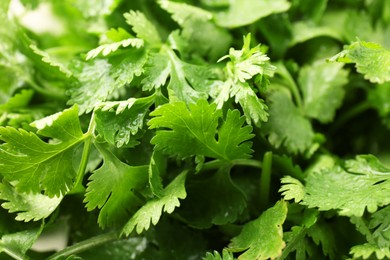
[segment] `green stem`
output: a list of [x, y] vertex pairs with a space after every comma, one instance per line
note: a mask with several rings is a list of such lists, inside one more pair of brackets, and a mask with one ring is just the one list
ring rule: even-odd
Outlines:
[[260, 196], [261, 208], [264, 209], [268, 206], [269, 200], [270, 187], [271, 177], [272, 160], [272, 156], [273, 156], [271, 151], [264, 153], [262, 172], [260, 180]]
[[341, 114], [337, 120], [332, 126], [330, 130], [331, 133], [335, 132], [338, 129], [343, 125], [356, 116], [361, 113], [371, 108], [372, 107], [369, 101], [365, 101], [358, 104], [345, 112], [346, 113]]
[[261, 169], [262, 167], [262, 163], [259, 161], [251, 159], [234, 159], [236, 160], [229, 161], [215, 160], [205, 163], [202, 168], [202, 171], [210, 170], [214, 169], [218, 169], [220, 168], [228, 165], [233, 166], [247, 166]]
[[302, 99], [300, 94], [299, 89], [293, 78], [287, 69], [282, 63], [277, 63], [279, 64], [276, 64], [279, 71], [279, 75], [281, 75], [287, 82], [287, 84], [292, 94], [297, 105], [302, 112], [303, 108], [303, 104]]
[[26, 255], [21, 254], [18, 252], [16, 252], [7, 248], [8, 247], [5, 247], [1, 249], [3, 250], [3, 251], [11, 257], [16, 260], [29, 260], [30, 258]]
[[84, 142], [84, 146], [81, 161], [77, 175], [77, 178], [73, 189], [73, 193], [77, 193], [78, 191], [82, 191], [85, 189], [82, 185], [83, 178], [85, 174], [88, 162], [88, 158], [91, 150], [93, 133], [94, 133], [96, 126], [95, 118], [95, 114], [93, 111], [90, 121], [87, 133], [86, 132], [87, 137]]
[[298, 243], [302, 241], [302, 239], [306, 236], [307, 230], [307, 229], [308, 228], [304, 227], [299, 231], [298, 235], [295, 236], [292, 241], [290, 241], [284, 249], [283, 248], [282, 255], [277, 259], [279, 260], [283, 260], [287, 258], [289, 254], [295, 250]]
[[118, 239], [118, 234], [115, 232], [112, 232], [97, 236], [96, 236], [86, 240], [80, 242], [66, 248], [58, 252], [47, 258], [47, 260], [62, 259], [74, 254], [80, 253], [87, 250], [97, 247], [109, 242], [114, 241]]

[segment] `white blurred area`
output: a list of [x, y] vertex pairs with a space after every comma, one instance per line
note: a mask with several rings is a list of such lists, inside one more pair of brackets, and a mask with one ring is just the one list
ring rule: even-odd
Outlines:
[[65, 29], [64, 25], [61, 20], [54, 16], [52, 11], [51, 4], [47, 2], [45, 3], [41, 3], [36, 9], [32, 11], [28, 10], [23, 6], [19, 0], [11, 0], [10, 6], [9, 15], [16, 17], [20, 20], [21, 24], [32, 31], [36, 33], [45, 33], [49, 32], [53, 34], [58, 35], [63, 34]]

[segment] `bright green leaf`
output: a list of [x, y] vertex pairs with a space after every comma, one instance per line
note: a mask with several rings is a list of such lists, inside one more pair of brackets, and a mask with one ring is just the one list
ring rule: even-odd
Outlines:
[[234, 260], [234, 258], [233, 253], [227, 250], [228, 249], [223, 249], [222, 253], [222, 257], [218, 251], [214, 251], [213, 253], [207, 252], [206, 256], [202, 258], [204, 259], [202, 260]]
[[380, 248], [377, 246], [372, 244], [366, 243], [367, 244], [359, 245], [352, 247], [350, 252], [353, 256], [354, 258], [358, 258], [369, 259], [372, 254], [375, 254], [376, 259], [381, 259], [390, 258], [390, 248]]
[[216, 21], [219, 26], [231, 28], [238, 27], [250, 24], [262, 18], [270, 15], [274, 13], [278, 13], [283, 12], [289, 9], [290, 3], [285, 0], [233, 0], [229, 2], [229, 6], [219, 11], [214, 12]]
[[0, 127], [0, 139], [5, 142], [0, 147], [0, 171], [3, 176], [11, 182], [16, 182], [15, 187], [18, 192], [30, 192], [39, 193], [43, 190], [49, 197], [64, 195], [72, 186], [76, 173], [72, 164], [74, 153], [78, 146], [86, 137], [81, 131], [77, 113], [78, 113], [77, 106], [71, 108], [34, 122], [32, 125], [38, 129], [38, 134], [51, 138], [55, 141], [47, 143], [41, 140], [36, 134], [20, 129], [19, 130], [9, 127]]
[[134, 38], [127, 38], [129, 39], [125, 39], [118, 42], [104, 44], [88, 52], [86, 56], [86, 60], [89, 60], [94, 58], [101, 54], [103, 55], [101, 56], [106, 56], [116, 51], [121, 47], [126, 47], [130, 46], [135, 48], [139, 48], [143, 47], [144, 43], [142, 39]]
[[160, 219], [163, 212], [167, 212], [169, 215], [173, 212], [175, 208], [180, 206], [179, 199], [185, 199], [186, 196], [185, 183], [187, 172], [183, 172], [175, 178], [162, 192], [161, 196], [150, 200], [136, 212], [126, 224], [121, 232], [128, 235], [134, 230], [139, 234], [144, 230], [148, 230], [151, 224], [156, 225]]
[[286, 201], [287, 200], [291, 200], [293, 199], [295, 203], [301, 202], [305, 195], [305, 191], [304, 186], [300, 181], [290, 176], [286, 176], [281, 179], [282, 186], [279, 190], [279, 191]]
[[362, 168], [353, 172], [349, 172], [345, 171], [339, 167], [332, 168], [318, 172], [309, 173], [306, 179], [305, 190], [306, 194], [304, 197], [302, 204], [312, 207], [317, 207], [321, 210], [325, 210], [338, 209], [340, 215], [351, 216], [362, 216], [367, 208], [368, 212], [375, 212], [379, 207], [390, 203], [390, 172], [384, 172], [381, 174], [372, 174], [372, 169], [369, 165], [365, 165], [369, 170]]
[[160, 44], [161, 42], [161, 38], [160, 40], [159, 34], [155, 26], [146, 18], [144, 14], [138, 11], [134, 11], [132, 10], [129, 12], [124, 14], [127, 23], [132, 26], [132, 30], [136, 33], [137, 37], [142, 39], [151, 44]]
[[267, 210], [258, 218], [244, 225], [244, 227], [239, 235], [233, 238], [229, 247], [232, 251], [237, 252], [246, 251], [239, 256], [239, 260], [266, 259], [273, 259], [281, 255], [282, 251], [285, 246], [285, 242], [283, 240], [283, 231], [282, 227], [287, 215], [287, 202], [279, 201], [271, 208]]
[[126, 146], [135, 142], [134, 140], [137, 134], [143, 129], [145, 121], [145, 117], [154, 101], [154, 95], [148, 97], [136, 99], [137, 98], [131, 98], [125, 101], [115, 101], [102, 103], [95, 113], [96, 119], [96, 129], [104, 138], [108, 142], [118, 147]]
[[362, 41], [358, 41], [344, 47], [344, 50], [330, 59], [330, 61], [335, 61], [347, 63], [355, 63], [358, 72], [364, 75], [365, 78], [373, 83], [382, 83], [390, 81], [390, 51], [384, 48], [380, 45], [376, 43]]
[[216, 104], [209, 105], [207, 101], [201, 99], [195, 104], [189, 104], [189, 110], [183, 102], [179, 102], [171, 104], [166, 104], [158, 108], [150, 114], [153, 118], [148, 123], [151, 129], [158, 128], [166, 128], [171, 130], [159, 130], [151, 141], [155, 146], [157, 150], [162, 150], [170, 155], [175, 155], [181, 158], [191, 157], [197, 155], [202, 155], [223, 160], [231, 160], [241, 158], [249, 158], [251, 151], [251, 143], [246, 140], [252, 139], [251, 126], [242, 127], [245, 119], [239, 115], [239, 110], [228, 111], [226, 118], [218, 129], [218, 121], [221, 117], [221, 111], [216, 109]]
[[312, 65], [302, 67], [299, 76], [298, 81], [303, 94], [303, 98], [305, 113], [306, 116], [317, 119], [324, 124], [332, 121], [334, 117], [337, 108], [341, 106], [345, 92], [343, 87], [348, 81], [348, 72], [342, 69], [343, 64], [326, 63], [322, 62], [317, 62]]
[[312, 145], [314, 134], [310, 121], [303, 117], [303, 116], [297, 107], [293, 103], [288, 94], [284, 91], [277, 91], [275, 90], [269, 94], [269, 117], [268, 122], [264, 123], [263, 131], [265, 135], [267, 135], [271, 144], [278, 148], [282, 145], [291, 153], [301, 153], [305, 151]]
[[98, 220], [100, 226], [103, 227], [121, 224], [123, 222], [128, 218], [129, 214], [136, 211], [136, 210], [142, 203], [141, 199], [136, 195], [136, 191], [142, 189], [147, 182], [148, 173], [147, 172], [148, 166], [130, 166], [122, 162], [109, 151], [104, 148], [99, 144], [97, 147], [102, 155], [103, 155], [104, 161], [103, 165], [93, 173], [89, 179], [90, 181], [87, 188], [85, 199], [87, 210], [90, 211], [96, 208], [100, 209]]
[[62, 200], [63, 196], [50, 198], [46, 196], [39, 193], [34, 194], [32, 193], [18, 193], [12, 185], [4, 181], [0, 185], [0, 199], [6, 201], [1, 204], [2, 207], [6, 209], [11, 213], [15, 213], [17, 214], [15, 219], [19, 221], [23, 221], [27, 222], [32, 220], [35, 221], [46, 218], [56, 209]]

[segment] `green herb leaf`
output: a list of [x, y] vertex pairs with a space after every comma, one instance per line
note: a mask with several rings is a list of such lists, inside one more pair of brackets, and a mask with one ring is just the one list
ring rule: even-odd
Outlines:
[[263, 0], [259, 1], [253, 0], [247, 0], [241, 1], [235, 0], [233, 1], [229, 1], [229, 6], [220, 11], [214, 12], [217, 24], [221, 26], [231, 28], [238, 27], [250, 24], [264, 17], [271, 15], [272, 13], [276, 13], [283, 12], [289, 9], [290, 3], [284, 0], [275, 0], [277, 1]]
[[100, 145], [96, 145], [103, 157], [104, 161], [103, 165], [91, 175], [86, 192], [85, 199], [87, 210], [90, 211], [96, 208], [100, 209], [98, 221], [101, 227], [111, 226], [120, 224], [128, 219], [128, 214], [136, 211], [136, 210], [142, 203], [141, 198], [137, 196], [137, 190], [141, 190], [147, 182], [147, 166], [130, 166], [122, 162], [109, 151]]
[[390, 51], [384, 48], [380, 45], [376, 43], [371, 42], [357, 41], [345, 47], [343, 51], [331, 58], [330, 57], [330, 61], [335, 61], [347, 63], [355, 63], [358, 72], [364, 75], [365, 79], [366, 79], [374, 83], [382, 83], [390, 81]]
[[158, 128], [166, 128], [171, 130], [162, 130], [158, 131], [151, 141], [155, 146], [157, 150], [162, 150], [170, 155], [175, 155], [181, 158], [185, 158], [197, 155], [202, 155], [223, 160], [231, 160], [241, 158], [249, 158], [251, 151], [251, 143], [246, 140], [252, 139], [251, 128], [248, 126], [242, 127], [245, 119], [240, 116], [237, 110], [229, 111], [222, 125], [218, 129], [218, 121], [221, 117], [221, 111], [217, 110], [215, 104], [208, 104], [207, 101], [201, 99], [195, 104], [189, 104], [189, 110], [183, 102], [178, 102], [161, 106], [150, 114], [153, 118], [148, 123], [151, 129]]
[[264, 259], [275, 258], [281, 255], [282, 250], [285, 246], [285, 242], [283, 240], [283, 234], [282, 225], [286, 219], [287, 211], [287, 205], [284, 201], [279, 201], [271, 208], [267, 210], [258, 218], [246, 224], [240, 234], [232, 239], [232, 241], [228, 248], [234, 252], [239, 252], [246, 251], [238, 257], [240, 259], [244, 260], [249, 259]]
[[78, 118], [78, 108], [75, 106], [71, 108], [34, 122], [32, 125], [38, 129], [38, 134], [50, 138], [54, 141], [50, 143], [42, 141], [36, 134], [20, 129], [19, 130], [9, 127], [0, 127], [0, 139], [5, 142], [0, 147], [0, 171], [3, 176], [11, 182], [16, 182], [15, 186], [18, 192], [27, 192], [39, 193], [43, 190], [45, 194], [50, 197], [63, 195], [71, 189], [76, 173], [72, 165], [73, 155], [78, 146], [85, 138], [80, 128], [80, 124]]
[[96, 129], [104, 138], [108, 142], [118, 147], [127, 146], [138, 143], [134, 140], [139, 132], [143, 129], [145, 121], [145, 117], [154, 101], [154, 96], [149, 96], [151, 97], [139, 98], [140, 99], [131, 98], [125, 101], [115, 101], [102, 103], [95, 113], [96, 119]]
[[337, 109], [341, 106], [345, 92], [343, 87], [348, 81], [348, 72], [342, 69], [343, 65], [339, 64], [319, 62], [315, 62], [312, 66], [306, 66], [302, 68], [298, 79], [300, 87], [303, 93], [303, 98], [305, 113], [306, 116], [317, 119], [324, 124], [332, 121], [334, 117], [336, 109]]
[[148, 230], [151, 222], [154, 226], [157, 224], [163, 212], [172, 213], [176, 207], [180, 206], [179, 199], [185, 199], [186, 195], [185, 184], [185, 180], [187, 173], [183, 172], [174, 179], [162, 192], [161, 196], [148, 201], [145, 205], [138, 210], [126, 224], [121, 232], [128, 235], [135, 229], [139, 235], [143, 230]]
[[39, 193], [34, 194], [32, 193], [18, 193], [12, 185], [4, 181], [0, 185], [0, 199], [5, 200], [1, 205], [2, 207], [6, 209], [11, 213], [17, 213], [15, 220], [28, 222], [32, 220], [35, 221], [46, 218], [56, 209], [62, 200], [63, 196], [50, 198], [46, 196]]
[[302, 153], [308, 149], [313, 143], [314, 133], [310, 121], [303, 117], [301, 112], [293, 103], [290, 97], [286, 91], [274, 91], [269, 94], [269, 118], [268, 122], [264, 123], [263, 131], [268, 137], [269, 142], [277, 148], [278, 148], [282, 145], [291, 153]]

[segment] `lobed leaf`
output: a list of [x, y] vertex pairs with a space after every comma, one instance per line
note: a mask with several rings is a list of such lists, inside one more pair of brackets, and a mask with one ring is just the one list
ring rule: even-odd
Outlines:
[[163, 212], [167, 212], [169, 215], [173, 212], [175, 208], [180, 206], [179, 199], [185, 199], [187, 194], [186, 195], [185, 182], [187, 172], [182, 172], [164, 189], [162, 191], [160, 196], [150, 200], [137, 211], [126, 224], [121, 232], [128, 235], [134, 230], [139, 234], [144, 230], [148, 230], [151, 223], [155, 225], [158, 223]]
[[11, 127], [0, 127], [0, 139], [5, 142], [0, 146], [0, 172], [9, 182], [16, 182], [15, 186], [18, 192], [26, 193], [30, 192], [39, 193], [43, 190], [45, 194], [50, 197], [63, 195], [71, 189], [76, 173], [72, 163], [74, 154], [77, 147], [85, 138], [81, 130], [77, 113], [79, 109], [75, 106], [61, 112], [34, 122], [32, 125], [38, 129], [38, 134], [51, 138], [54, 142], [47, 143], [41, 140], [36, 134], [20, 129], [18, 130]]
[[347, 63], [355, 63], [358, 72], [364, 75], [365, 79], [366, 79], [373, 83], [377, 83], [381, 84], [390, 81], [390, 51], [384, 48], [380, 45], [376, 43], [370, 42], [360, 41], [356, 41], [349, 45], [344, 47], [343, 51], [328, 60], [335, 61]]
[[233, 238], [229, 247], [233, 252], [239, 252], [246, 251], [240, 255], [238, 259], [242, 260], [251, 259], [272, 259], [281, 256], [282, 250], [285, 246], [285, 242], [283, 240], [283, 232], [282, 227], [287, 215], [287, 203], [279, 200], [273, 207], [268, 209], [258, 218], [245, 224], [240, 234]]
[[148, 123], [151, 129], [158, 128], [169, 129], [158, 131], [151, 141], [157, 150], [162, 150], [170, 155], [174, 155], [181, 158], [185, 158], [197, 155], [202, 155], [223, 160], [231, 160], [241, 158], [249, 158], [251, 151], [250, 147], [251, 143], [247, 141], [253, 137], [250, 126], [242, 127], [245, 119], [240, 116], [238, 110], [229, 111], [222, 125], [218, 129], [218, 121], [221, 116], [221, 111], [217, 110], [215, 104], [209, 105], [207, 101], [201, 99], [195, 104], [190, 104], [188, 109], [184, 102], [178, 102], [161, 106], [150, 114], [153, 118]]
[[50, 198], [50, 197], [43, 195], [39, 193], [34, 194], [32, 193], [21, 193], [17, 192], [13, 186], [7, 182], [3, 181], [3, 183], [0, 183], [0, 199], [5, 201], [0, 205], [5, 209], [6, 209], [11, 213], [16, 213], [15, 220], [28, 222], [32, 220], [35, 221], [47, 218], [55, 210], [56, 210], [63, 198], [62, 196]]
[[98, 208], [100, 209], [98, 220], [99, 225], [103, 228], [109, 226], [117, 225], [125, 221], [130, 212], [135, 212], [138, 206], [142, 205], [140, 198], [135, 194], [136, 190], [142, 189], [147, 181], [147, 166], [130, 166], [122, 162], [109, 151], [100, 145], [96, 145], [103, 157], [103, 165], [90, 176], [84, 201], [88, 211]]

